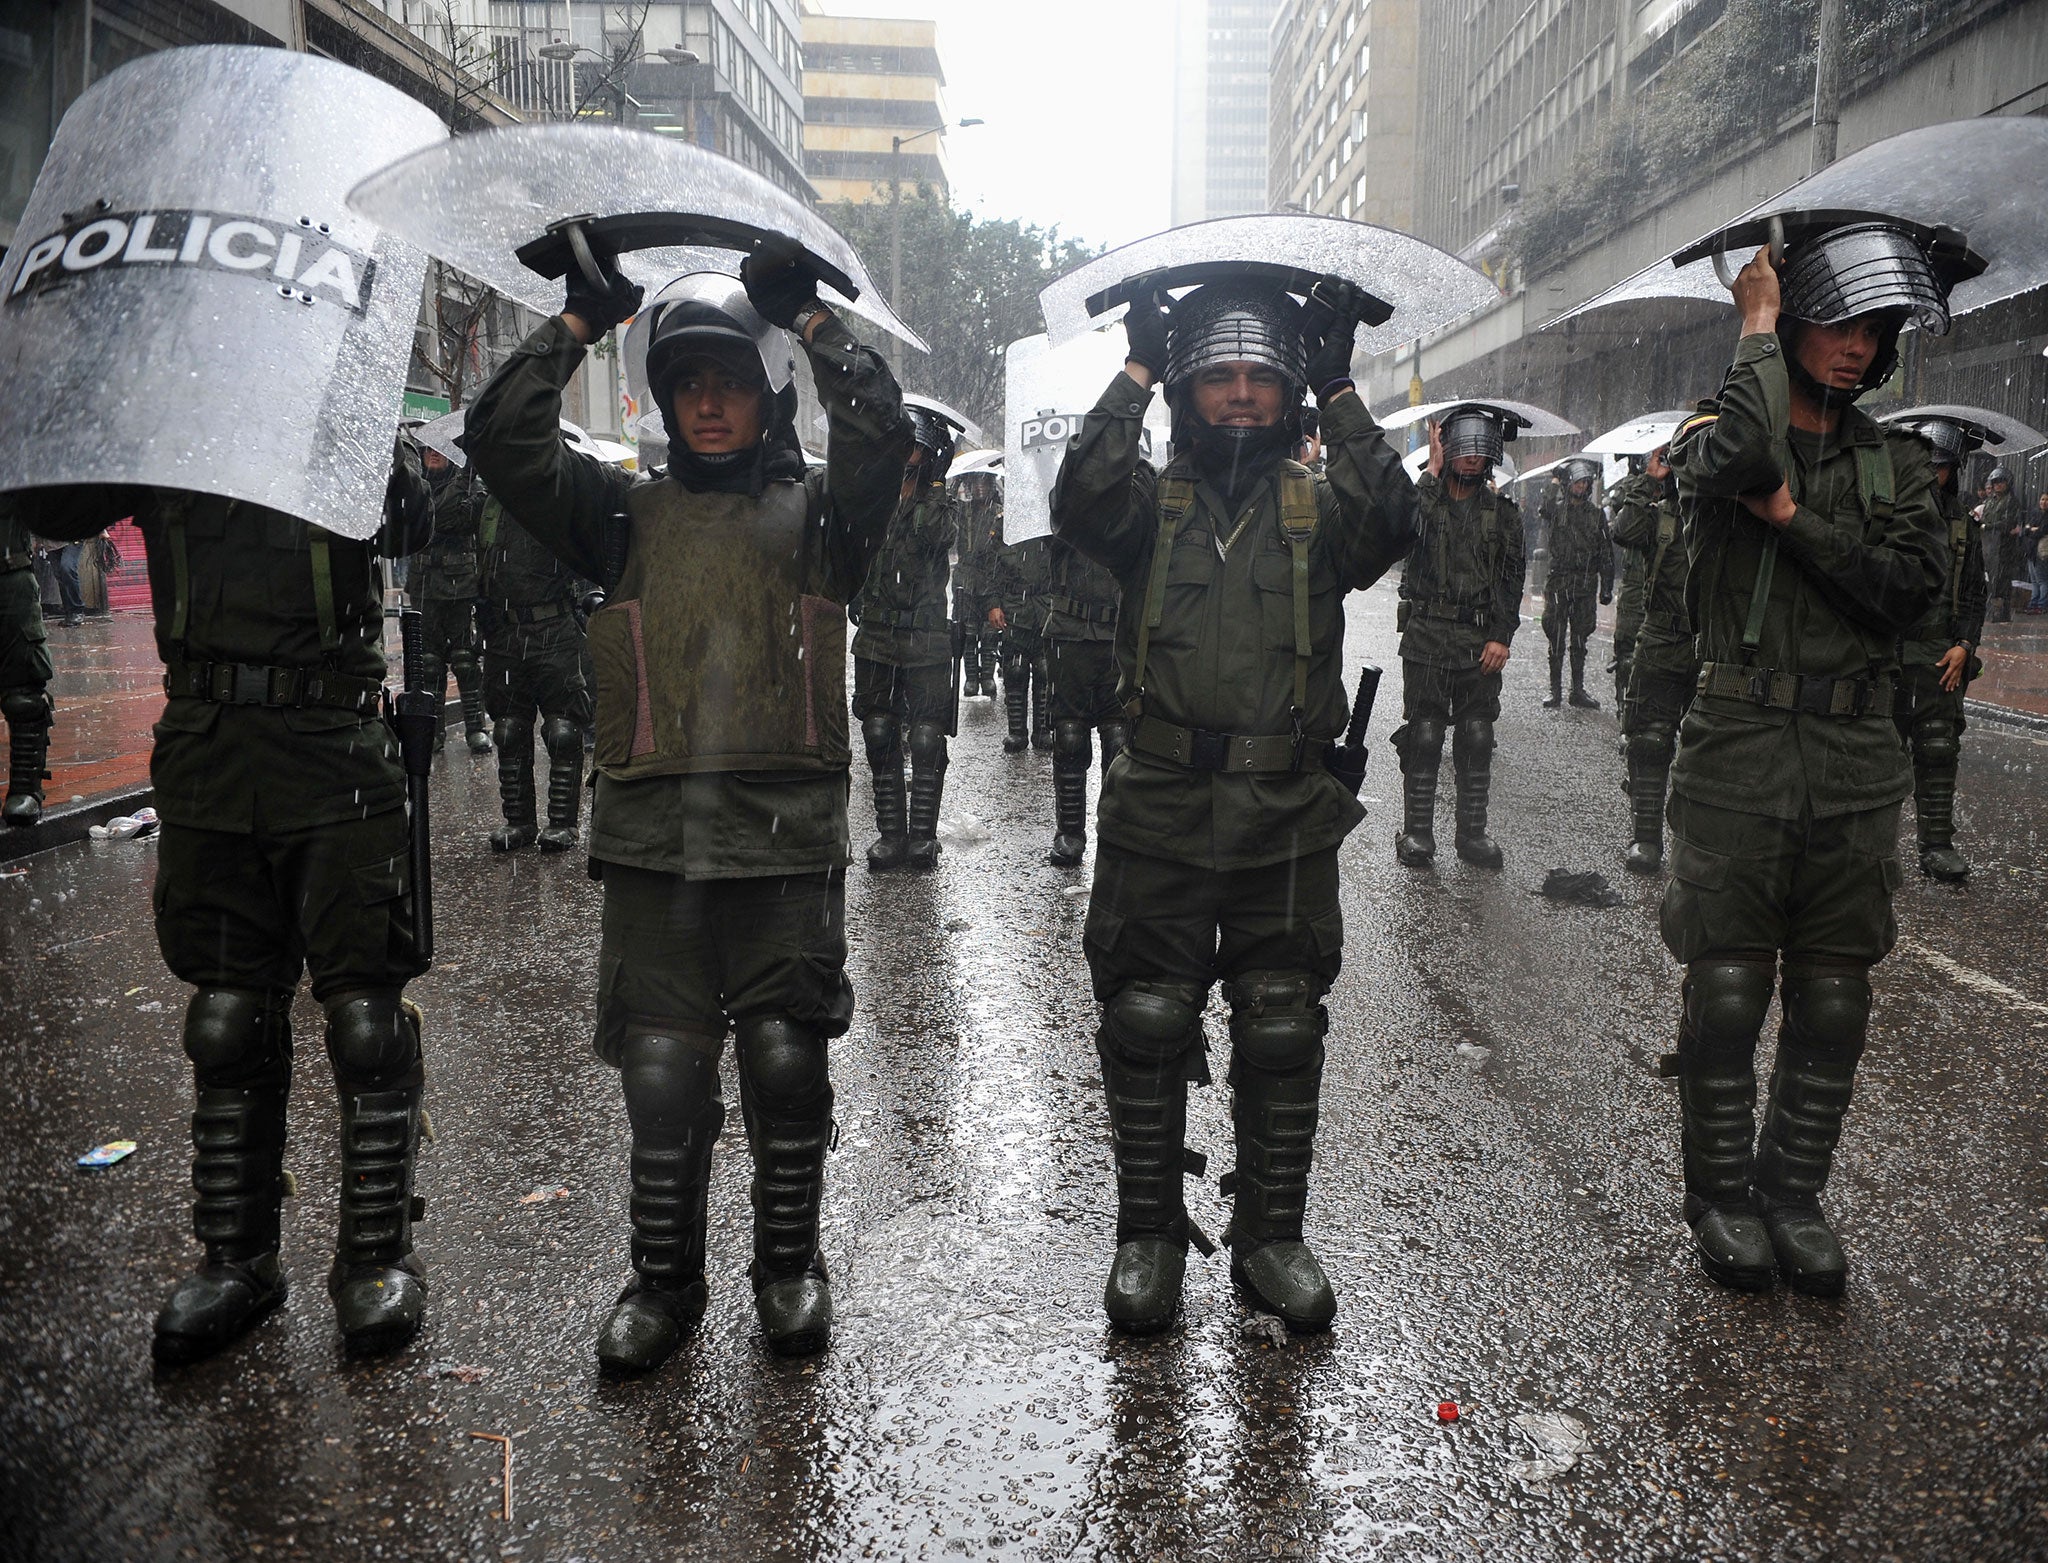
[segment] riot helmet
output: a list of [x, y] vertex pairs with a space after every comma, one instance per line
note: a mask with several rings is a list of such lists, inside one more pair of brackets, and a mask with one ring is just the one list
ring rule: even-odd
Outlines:
[[[1909, 319], [1931, 335], [1946, 335], [1950, 325], [1948, 294], [1954, 282], [1983, 268], [1965, 248], [1959, 235], [1947, 230], [1916, 231], [1902, 222], [1864, 221], [1834, 227], [1794, 242], [1787, 250], [1780, 276], [1781, 316], [1792, 323], [1832, 326], [1873, 314], [1883, 317], [1880, 348], [1850, 399], [1883, 384], [1896, 369], [1898, 334]], [[1813, 382], [1796, 355], [1796, 331], [1786, 336], [1787, 365], [1796, 380], [1830, 398], [1839, 395]]]
[[[1190, 449], [1230, 494], [1265, 470], [1267, 462], [1292, 450], [1301, 442], [1301, 412], [1306, 373], [1301, 307], [1283, 287], [1243, 282], [1216, 282], [1195, 289], [1173, 305], [1164, 388], [1173, 417], [1172, 440], [1175, 450]], [[1272, 370], [1284, 380], [1281, 415], [1274, 425], [1263, 427], [1211, 427], [1195, 410], [1194, 381], [1200, 372], [1215, 365], [1247, 362]]]
[[1439, 436], [1446, 463], [1463, 457], [1481, 456], [1490, 468], [1504, 458], [1506, 443], [1513, 439], [1523, 421], [1502, 410], [1471, 402], [1451, 409], [1440, 420]]
[[1931, 447], [1933, 460], [1938, 465], [1959, 467], [1967, 456], [1982, 445], [1982, 431], [1960, 422], [1942, 418], [1928, 418], [1904, 423], [1899, 425], [1924, 440]]
[[792, 442], [795, 405], [793, 349], [788, 333], [767, 323], [752, 306], [739, 279], [726, 274], [706, 272], [681, 277], [664, 289], [650, 310], [646, 352], [646, 373], [650, 393], [667, 431], [672, 452], [686, 447], [674, 422], [673, 397], [676, 376], [684, 362], [705, 356], [764, 389], [763, 435], [790, 425]]
[[1985, 479], [1987, 487], [1992, 484], [2003, 483], [2009, 488], [2012, 482], [2010, 471], [2002, 465], [1995, 465]]
[[942, 412], [927, 399], [906, 395], [903, 399], [903, 410], [910, 425], [914, 446], [926, 453], [921, 465], [923, 481], [943, 483], [955, 455], [958, 424]]
[[1600, 462], [1588, 457], [1570, 457], [1561, 463], [1560, 470], [1568, 492], [1573, 485], [1582, 482], [1588, 483], [1588, 495], [1597, 484], [1601, 474]]

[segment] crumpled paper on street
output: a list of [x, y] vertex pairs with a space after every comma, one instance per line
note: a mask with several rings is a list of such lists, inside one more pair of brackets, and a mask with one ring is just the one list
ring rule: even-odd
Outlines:
[[1546, 1482], [1570, 1470], [1591, 1447], [1590, 1432], [1583, 1420], [1568, 1413], [1519, 1413], [1510, 1418], [1510, 1424], [1527, 1438], [1536, 1451], [1534, 1457], [1513, 1461], [1509, 1464], [1509, 1476], [1528, 1483]]

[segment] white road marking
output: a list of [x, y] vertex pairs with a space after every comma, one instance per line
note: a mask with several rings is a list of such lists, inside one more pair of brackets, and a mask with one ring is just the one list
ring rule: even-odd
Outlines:
[[1958, 962], [1931, 947], [1909, 938], [1900, 938], [1898, 947], [1937, 969], [1963, 986], [2041, 1018], [2048, 1019], [2048, 1004], [2029, 997], [2003, 982]]

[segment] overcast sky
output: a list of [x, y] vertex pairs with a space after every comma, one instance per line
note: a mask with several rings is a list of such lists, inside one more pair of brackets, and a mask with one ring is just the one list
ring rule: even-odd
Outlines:
[[954, 201], [984, 217], [1018, 218], [1096, 243], [1120, 244], [1168, 226], [1171, 142], [1172, 0], [909, 0], [825, 0], [825, 9], [836, 15], [928, 17], [937, 20], [951, 118], [980, 117], [987, 124], [947, 132]]

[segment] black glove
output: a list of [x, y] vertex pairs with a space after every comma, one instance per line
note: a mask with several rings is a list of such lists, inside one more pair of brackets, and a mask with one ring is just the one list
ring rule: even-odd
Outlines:
[[1303, 333], [1308, 391], [1319, 395], [1334, 384], [1352, 381], [1351, 362], [1356, 329], [1363, 312], [1363, 300], [1357, 289], [1348, 283], [1326, 280], [1315, 286], [1303, 311]]
[[797, 316], [808, 307], [819, 303], [817, 291], [818, 276], [801, 248], [788, 239], [776, 238], [765, 241], [743, 260], [739, 273], [750, 303], [766, 322], [784, 329], [794, 329]]
[[1152, 290], [1132, 300], [1125, 318], [1128, 346], [1127, 357], [1147, 369], [1155, 381], [1163, 377], [1168, 361], [1171, 318], [1169, 300], [1162, 290]]
[[600, 277], [595, 284], [586, 276], [580, 262], [573, 259], [566, 277], [566, 299], [563, 313], [577, 315], [585, 322], [597, 340], [638, 312], [643, 298], [643, 289], [623, 276], [616, 267], [616, 252], [600, 238], [591, 234], [586, 240]]

